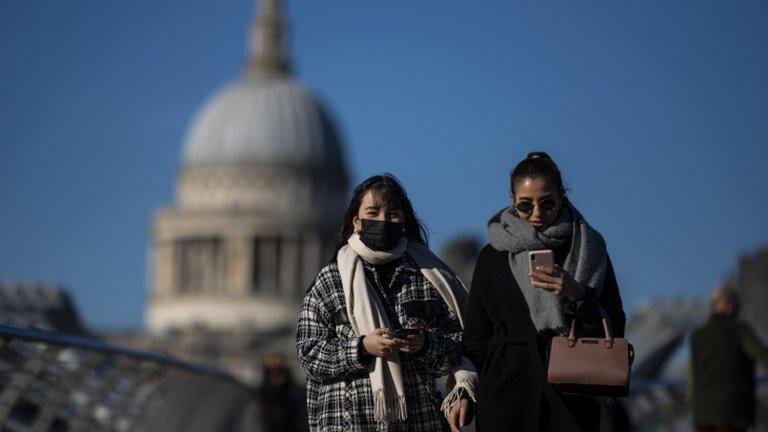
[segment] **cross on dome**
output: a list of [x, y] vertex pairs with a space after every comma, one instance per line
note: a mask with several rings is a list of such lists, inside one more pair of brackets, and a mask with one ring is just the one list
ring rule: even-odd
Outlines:
[[281, 0], [261, 0], [259, 12], [254, 18], [251, 25], [251, 38], [249, 59], [247, 69], [249, 75], [286, 74], [290, 72], [290, 66], [285, 51], [285, 22], [282, 11]]

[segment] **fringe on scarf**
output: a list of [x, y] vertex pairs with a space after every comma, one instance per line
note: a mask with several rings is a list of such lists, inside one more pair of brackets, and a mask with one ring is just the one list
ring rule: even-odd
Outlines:
[[448, 419], [451, 408], [456, 404], [459, 403], [463, 395], [468, 396], [472, 401], [476, 402], [477, 385], [478, 381], [478, 375], [473, 365], [470, 360], [462, 356], [455, 366], [452, 373], [455, 383], [451, 391], [445, 397], [441, 405], [441, 410]]
[[406, 403], [405, 396], [398, 396], [396, 395], [385, 398], [383, 389], [379, 389], [373, 394], [374, 410], [374, 419], [379, 422], [386, 424], [393, 423], [397, 421], [404, 421], [407, 417]]
[[460, 402], [463, 392], [473, 400], [471, 401], [476, 401], [476, 389], [472, 380], [463, 378], [457, 381], [454, 387], [444, 399], [441, 405], [441, 410], [446, 418], [449, 418], [449, 414], [452, 407], [456, 404]]

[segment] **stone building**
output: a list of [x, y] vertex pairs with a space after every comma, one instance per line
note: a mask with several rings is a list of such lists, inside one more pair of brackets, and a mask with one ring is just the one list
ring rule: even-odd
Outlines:
[[764, 311], [768, 310], [768, 246], [764, 246], [740, 256], [734, 273], [729, 279], [727, 283], [737, 290], [741, 298], [741, 317], [752, 325], [764, 338], [768, 337], [768, 314]]
[[252, 24], [249, 58], [243, 74], [212, 96], [198, 111], [188, 129], [177, 178], [175, 201], [155, 214], [152, 229], [153, 267], [150, 271], [151, 291], [147, 316], [148, 330], [155, 340], [161, 340], [163, 348], [193, 360], [219, 363], [249, 381], [258, 380], [257, 361], [266, 352], [283, 352], [293, 358], [292, 345], [298, 306], [307, 286], [331, 255], [337, 227], [347, 199], [348, 177], [340, 135], [330, 115], [318, 99], [294, 80], [286, 53], [285, 24], [279, 0], [262, 0], [259, 12]]
[[454, 270], [468, 289], [471, 287], [473, 273], [478, 256], [482, 246], [476, 237], [469, 235], [461, 235], [452, 239], [445, 244], [441, 252], [442, 258], [449, 267]]

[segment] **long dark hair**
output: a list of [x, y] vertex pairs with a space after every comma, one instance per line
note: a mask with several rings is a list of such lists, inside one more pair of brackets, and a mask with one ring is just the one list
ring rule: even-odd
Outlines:
[[528, 178], [543, 178], [547, 179], [553, 183], [558, 191], [563, 197], [564, 203], [568, 203], [568, 199], [566, 194], [568, 190], [564, 185], [560, 171], [553, 159], [545, 152], [538, 151], [529, 153], [526, 158], [519, 162], [515, 168], [510, 172], [510, 190], [514, 195], [514, 187], [516, 183]]
[[335, 260], [336, 254], [347, 242], [353, 231], [353, 220], [358, 214], [362, 199], [368, 191], [372, 191], [379, 202], [399, 207], [403, 211], [405, 228], [405, 236], [428, 246], [428, 235], [424, 224], [417, 216], [403, 186], [395, 176], [389, 173], [378, 174], [365, 180], [354, 189], [351, 200], [346, 211], [337, 236], [337, 244], [331, 261]]

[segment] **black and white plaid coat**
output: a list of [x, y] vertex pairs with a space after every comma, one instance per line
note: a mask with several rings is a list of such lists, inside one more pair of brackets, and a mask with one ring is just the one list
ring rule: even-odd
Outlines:
[[375, 267], [364, 263], [368, 279], [384, 297], [391, 327], [403, 327], [408, 323], [414, 323], [426, 329], [426, 345], [419, 354], [399, 354], [406, 392], [407, 419], [387, 426], [376, 422], [373, 415], [373, 399], [367, 365], [359, 354], [361, 339], [352, 329], [346, 313], [344, 294], [337, 264], [333, 263], [323, 268], [306, 293], [300, 313], [297, 334], [297, 351], [300, 364], [308, 376], [307, 399], [310, 430], [328, 432], [408, 431], [441, 432], [445, 430], [445, 423], [434, 388], [435, 378], [450, 373], [461, 352], [461, 327], [457, 317], [450, 313], [435, 287], [420, 272], [413, 261], [406, 255], [399, 259], [388, 287], [382, 288]]

